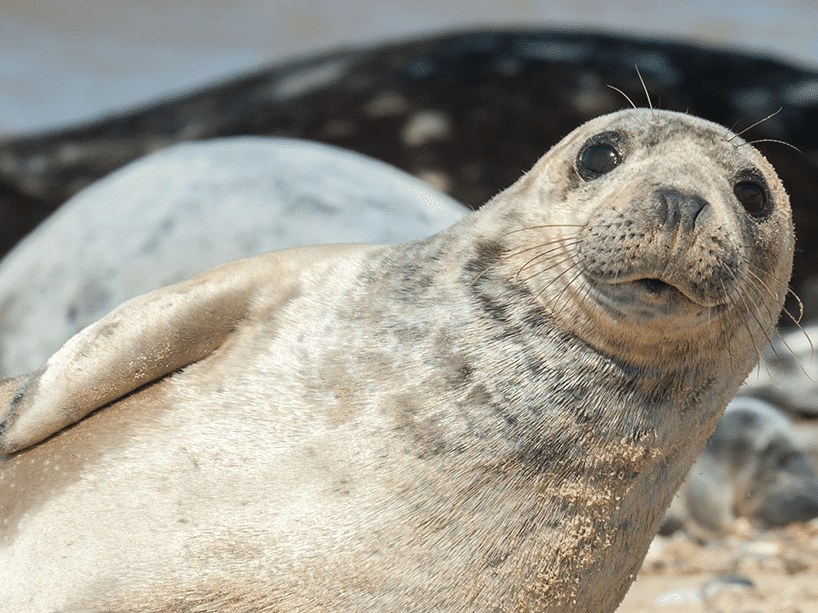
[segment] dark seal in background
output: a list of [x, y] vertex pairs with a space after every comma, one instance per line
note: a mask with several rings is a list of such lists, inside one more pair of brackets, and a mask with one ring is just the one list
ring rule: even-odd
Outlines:
[[818, 73], [762, 56], [701, 48], [692, 45], [611, 35], [533, 30], [459, 33], [367, 48], [346, 49], [284, 63], [156, 103], [63, 130], [0, 140], [0, 253], [4, 253], [54, 209], [81, 188], [139, 156], [177, 142], [235, 135], [272, 135], [311, 139], [344, 147], [381, 159], [423, 178], [474, 208], [512, 183], [566, 133], [591, 118], [629, 105], [609, 84], [623, 90], [638, 106], [648, 106], [635, 66], [640, 68], [655, 107], [692, 113], [740, 131], [781, 108], [777, 115], [744, 133], [746, 140], [781, 139], [800, 149], [801, 153], [779, 143], [761, 142], [756, 145], [772, 163], [789, 191], [798, 238], [792, 286], [818, 316], [818, 278], [809, 264], [818, 261], [818, 217], [815, 210], [818, 191]]

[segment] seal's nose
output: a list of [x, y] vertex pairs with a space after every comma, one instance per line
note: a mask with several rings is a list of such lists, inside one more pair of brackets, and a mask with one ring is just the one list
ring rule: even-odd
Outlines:
[[697, 218], [704, 208], [709, 206], [705, 199], [695, 194], [686, 194], [675, 189], [669, 188], [655, 191], [654, 197], [660, 206], [664, 207], [665, 230], [669, 232], [678, 231], [683, 235], [690, 234], [693, 230]]

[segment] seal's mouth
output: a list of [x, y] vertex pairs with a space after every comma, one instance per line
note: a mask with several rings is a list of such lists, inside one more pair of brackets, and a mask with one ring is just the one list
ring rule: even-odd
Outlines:
[[670, 283], [660, 278], [647, 277], [625, 280], [623, 284], [631, 287], [650, 301], [663, 302], [681, 299], [690, 302], [697, 306], [706, 308], [720, 306], [718, 302], [710, 303], [698, 296], [691, 290], [682, 286]]
[[586, 278], [597, 291], [597, 296], [604, 299], [607, 305], [616, 309], [622, 309], [666, 314], [691, 310], [698, 312], [706, 312], [710, 309], [722, 307], [727, 304], [727, 300], [720, 296], [707, 296], [693, 282], [683, 278], [676, 279], [673, 275], [645, 271], [641, 274], [620, 275], [614, 278], [601, 278], [588, 274]]
[[675, 287], [660, 279], [654, 278], [646, 278], [644, 279], [639, 279], [632, 281], [635, 285], [640, 286], [649, 293], [657, 295], [667, 291], [674, 290], [679, 291]]
[[694, 305], [699, 303], [680, 288], [659, 278], [647, 277], [641, 278], [629, 279], [614, 285], [618, 285], [623, 289], [628, 288], [629, 291], [633, 292], [634, 297], [646, 303], [657, 305], [684, 302], [692, 302]]
[[629, 278], [605, 279], [595, 279], [590, 276], [585, 277], [590, 288], [589, 298], [593, 298], [593, 303], [617, 321], [627, 321], [633, 324], [658, 324], [672, 326], [676, 329], [705, 325], [722, 309], [721, 305], [706, 304], [707, 301], [696, 295], [695, 287], [686, 287], [684, 283], [677, 284], [663, 276], [633, 276]]

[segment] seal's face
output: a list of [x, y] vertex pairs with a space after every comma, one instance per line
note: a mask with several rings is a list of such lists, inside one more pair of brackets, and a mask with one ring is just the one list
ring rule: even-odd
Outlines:
[[[791, 222], [787, 196], [773, 169], [755, 149], [721, 126], [685, 114], [638, 109], [598, 118], [572, 133], [543, 158], [517, 187], [535, 191], [542, 205], [527, 215], [526, 224], [541, 234], [543, 249], [528, 251], [517, 265], [529, 272], [525, 277], [552, 313], [560, 314], [560, 301], [572, 303], [564, 322], [597, 345], [632, 346], [633, 337], [640, 341], [642, 353], [652, 354], [651, 345], [680, 343], [709, 327], [716, 337], [734, 331], [736, 320], [753, 336], [759, 327], [767, 331], [778, 314], [789, 276], [792, 253]], [[533, 232], [522, 232], [529, 242]]]

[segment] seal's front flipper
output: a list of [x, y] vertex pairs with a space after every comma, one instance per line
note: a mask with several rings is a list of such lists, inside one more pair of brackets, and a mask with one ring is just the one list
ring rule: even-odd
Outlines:
[[205, 357], [220, 345], [247, 310], [249, 292], [211, 278], [205, 272], [205, 279], [195, 277], [189, 281], [143, 295], [125, 303], [108, 315], [76, 334], [38, 370], [29, 375], [0, 382], [0, 451], [7, 454], [37, 443], [87, 415], [94, 410], [148, 383]]
[[356, 246], [333, 246], [289, 250], [256, 256], [208, 270], [187, 281], [134, 298], [74, 336], [38, 370], [26, 376], [0, 381], [0, 453], [8, 454], [38, 443], [99, 408], [147, 384], [206, 357], [219, 347], [237, 326], [260, 310], [267, 316], [299, 291], [301, 273], [325, 259]]

